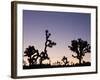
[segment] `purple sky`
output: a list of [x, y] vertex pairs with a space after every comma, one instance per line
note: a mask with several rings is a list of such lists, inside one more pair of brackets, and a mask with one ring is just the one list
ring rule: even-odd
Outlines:
[[[77, 62], [77, 59], [72, 59], [74, 58], [70, 55], [74, 54], [73, 52], [69, 50], [68, 45], [72, 44], [71, 43], [71, 40], [81, 38], [84, 40], [88, 41], [90, 44], [90, 29], [91, 31], [90, 26], [91, 26], [90, 23], [90, 14], [82, 13], [78, 13], [62, 12], [52, 12], [42, 11], [38, 11], [24, 10], [23, 13], [23, 24], [24, 38], [23, 36], [24, 44], [24, 50], [30, 45], [34, 45], [36, 49], [38, 49], [40, 53], [44, 48], [45, 38], [45, 30], [48, 29], [51, 34], [50, 39], [56, 42], [58, 44], [55, 46], [52, 47], [54, 48], [48, 48], [48, 54], [51, 59], [52, 63], [58, 60], [59, 61], [61, 60], [63, 56], [67, 56], [69, 61]], [[90, 54], [87, 54], [85, 58], [84, 59], [88, 61], [90, 61]]]

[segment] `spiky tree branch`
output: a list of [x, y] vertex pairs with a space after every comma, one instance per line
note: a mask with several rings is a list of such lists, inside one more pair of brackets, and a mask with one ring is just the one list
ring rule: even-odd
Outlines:
[[45, 30], [45, 34], [46, 38], [45, 44], [44, 51], [41, 52], [40, 57], [40, 64], [42, 64], [42, 61], [46, 59], [50, 59], [48, 56], [47, 51], [47, 47], [52, 48], [55, 44], [56, 46], [56, 43], [49, 39], [51, 35], [51, 32], [50, 34], [48, 30]]

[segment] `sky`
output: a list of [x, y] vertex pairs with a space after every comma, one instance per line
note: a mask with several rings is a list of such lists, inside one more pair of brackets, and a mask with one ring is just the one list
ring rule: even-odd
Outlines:
[[[23, 49], [27, 48], [30, 45], [36, 46], [34, 47], [39, 50], [39, 53], [43, 51], [44, 50], [45, 38], [45, 30], [48, 30], [51, 34], [50, 39], [55, 42], [57, 43], [57, 45], [52, 47], [53, 48], [47, 48], [48, 54], [49, 58], [50, 57], [52, 64], [56, 61], [61, 61], [62, 57], [65, 56], [69, 58], [67, 59], [71, 62], [69, 63], [73, 62], [75, 63], [79, 61], [71, 56], [73, 55], [71, 54], [75, 55], [75, 53], [71, 51], [71, 50], [67, 47], [71, 45], [71, 40], [75, 40], [79, 38], [83, 38], [81, 39], [88, 41], [89, 45], [90, 44], [91, 34], [90, 21], [91, 15], [89, 13], [85, 13], [63, 12], [59, 12], [45, 11], [41, 11], [27, 10], [23, 10], [23, 32], [24, 32], [23, 36], [24, 44], [23, 42], [24, 47]], [[89, 54], [88, 52], [84, 58], [85, 61], [90, 61], [91, 56], [90, 52]]]

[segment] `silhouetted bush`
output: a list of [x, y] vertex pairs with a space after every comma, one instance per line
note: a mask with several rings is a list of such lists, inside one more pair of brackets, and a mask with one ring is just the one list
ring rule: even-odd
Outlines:
[[84, 54], [90, 52], [90, 43], [89, 45], [87, 41], [83, 41], [80, 37], [78, 40], [72, 40], [71, 42], [71, 46], [68, 46], [70, 49], [71, 50], [76, 53], [76, 56], [72, 55], [72, 57], [79, 59], [79, 64], [81, 64], [81, 60], [84, 58], [82, 57], [86, 55]]
[[62, 60], [65, 66], [69, 63], [69, 60], [68, 62], [67, 57], [63, 56]]
[[38, 50], [36, 50], [34, 46], [30, 46], [27, 48], [26, 49], [24, 52], [24, 56], [27, 56], [28, 58], [29, 65], [32, 65], [37, 63], [37, 60], [39, 56], [39, 54]]

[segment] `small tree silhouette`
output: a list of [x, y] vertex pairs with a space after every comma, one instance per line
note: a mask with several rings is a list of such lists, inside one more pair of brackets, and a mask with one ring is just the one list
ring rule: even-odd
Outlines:
[[85, 56], [85, 53], [91, 52], [90, 49], [90, 43], [89, 45], [87, 41], [83, 41], [80, 37], [78, 40], [72, 40], [71, 42], [71, 46], [68, 46], [70, 49], [71, 50], [76, 53], [76, 56], [72, 55], [72, 57], [79, 59], [79, 64], [81, 64], [81, 60], [83, 59], [83, 56]]
[[62, 60], [65, 66], [69, 63], [69, 60], [68, 62], [67, 57], [63, 56]]
[[48, 38], [51, 36], [51, 32], [50, 34], [48, 30], [45, 30], [45, 34], [46, 38], [44, 52], [43, 50], [40, 54], [40, 64], [42, 64], [42, 60], [43, 62], [46, 58], [47, 59], [50, 61], [49, 59], [50, 59], [48, 56], [47, 51], [47, 47], [50, 47], [51, 48], [55, 45], [57, 44]]
[[54, 65], [58, 65], [58, 66], [62, 64], [61, 62], [57, 60], [57, 61], [52, 64]]
[[57, 65], [61, 65], [61, 62], [59, 61], [56, 62]]
[[35, 65], [39, 56], [39, 54], [38, 50], [35, 49], [34, 46], [30, 46], [27, 48], [26, 49], [24, 53], [24, 56], [28, 56], [28, 58], [29, 66], [33, 65], [34, 63]]

